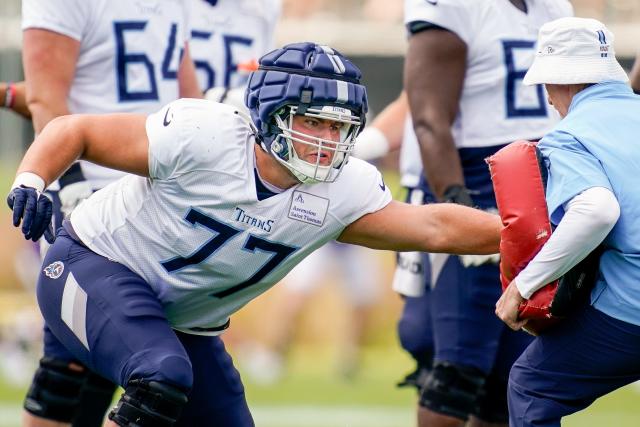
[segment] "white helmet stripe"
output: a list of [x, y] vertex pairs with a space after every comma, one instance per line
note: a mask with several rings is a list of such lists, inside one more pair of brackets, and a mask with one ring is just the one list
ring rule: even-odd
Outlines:
[[337, 102], [340, 103], [345, 103], [348, 101], [349, 97], [349, 93], [348, 86], [347, 82], [338, 80], [336, 80], [337, 88]]
[[339, 74], [343, 74], [346, 70], [346, 68], [340, 57], [336, 55], [330, 54], [327, 55], [331, 62], [333, 66], [334, 70], [335, 73]]
[[335, 51], [330, 47], [326, 45], [319, 45], [319, 46], [323, 51], [325, 53], [331, 55], [335, 54]]

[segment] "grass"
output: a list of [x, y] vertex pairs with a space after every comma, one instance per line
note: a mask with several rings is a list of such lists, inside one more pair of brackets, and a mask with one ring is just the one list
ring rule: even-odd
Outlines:
[[281, 381], [271, 386], [262, 386], [246, 381], [247, 396], [249, 401], [258, 405], [278, 405], [284, 402], [288, 405], [319, 405], [372, 406], [411, 407], [415, 394], [412, 390], [395, 388], [394, 384], [408, 372], [412, 366], [408, 356], [395, 347], [384, 350], [379, 348], [368, 348], [365, 353], [362, 366], [355, 378], [351, 380], [344, 379], [338, 374], [336, 365], [328, 351], [324, 351], [312, 348], [297, 348], [292, 355], [287, 373]]
[[[335, 296], [320, 296], [320, 308], [313, 308], [303, 328], [307, 331], [306, 339], [292, 351], [289, 369], [282, 381], [271, 386], [262, 386], [245, 379], [246, 394], [258, 427], [409, 427], [415, 425], [415, 409], [416, 395], [413, 390], [398, 389], [393, 385], [413, 367], [408, 356], [399, 349], [393, 336], [393, 324], [397, 316], [398, 304], [390, 291], [386, 296], [385, 308], [376, 313], [376, 333], [365, 352], [359, 376], [354, 381], [345, 381], [336, 375], [334, 347], [321, 332], [307, 332], [313, 327], [321, 331], [342, 329], [340, 324], [327, 325], [325, 307], [339, 305]], [[600, 399], [588, 409], [565, 419], [562, 425], [570, 427], [599, 427], [603, 426], [630, 427], [639, 425], [640, 412], [635, 405], [640, 396], [640, 388], [629, 386]], [[21, 403], [25, 393], [24, 387], [16, 387], [0, 378], [0, 427], [16, 427], [20, 425]], [[9, 225], [9, 213], [6, 207], [0, 209], [0, 227], [3, 237], [4, 255], [0, 257], [0, 264], [6, 275], [1, 279], [7, 283], [12, 276], [7, 274], [11, 263], [8, 258], [20, 241]], [[0, 194], [6, 194], [15, 168], [7, 166], [0, 168]], [[12, 317], [10, 307], [25, 306], [23, 299], [13, 298], [0, 304], [7, 316]], [[270, 298], [268, 294], [258, 300], [247, 311], [264, 309]], [[397, 189], [397, 176], [384, 175], [391, 188]], [[251, 326], [251, 314], [240, 313], [240, 318], [244, 317], [245, 326]], [[234, 319], [234, 327], [242, 326], [242, 319]], [[241, 350], [230, 345], [232, 355]], [[403, 199], [396, 189], [395, 198]]]
[[[359, 376], [352, 382], [345, 381], [336, 376], [330, 351], [308, 347], [297, 347], [292, 355], [290, 368], [283, 381], [271, 386], [260, 386], [245, 380], [247, 396], [258, 427], [409, 427], [415, 425], [414, 407], [415, 393], [411, 390], [394, 388], [394, 384], [409, 368], [408, 358], [396, 348], [368, 348], [365, 354], [363, 368]], [[640, 388], [629, 386], [604, 397], [586, 410], [563, 420], [563, 427], [600, 427], [606, 425], [620, 427], [637, 426], [640, 415], [635, 405], [640, 395]], [[0, 383], [0, 427], [17, 427], [19, 423], [20, 403], [24, 394], [24, 389]]]

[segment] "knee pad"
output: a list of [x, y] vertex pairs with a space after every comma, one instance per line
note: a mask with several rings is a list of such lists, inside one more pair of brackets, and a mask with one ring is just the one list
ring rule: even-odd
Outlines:
[[412, 354], [417, 363], [416, 369], [407, 375], [396, 385], [399, 387], [415, 387], [419, 393], [426, 384], [427, 379], [433, 367], [433, 354], [430, 352], [424, 352], [416, 354]]
[[475, 412], [478, 396], [485, 382], [485, 375], [477, 368], [458, 366], [444, 362], [436, 362], [426, 381], [420, 397], [420, 405], [435, 412], [467, 421], [469, 415]]
[[56, 360], [48, 357], [43, 357], [37, 370], [24, 402], [24, 409], [35, 416], [65, 423], [70, 423], [78, 406], [80, 392], [87, 375], [87, 370], [74, 370], [69, 368], [69, 362]]
[[173, 386], [160, 382], [137, 379], [129, 381], [124, 393], [116, 406], [109, 414], [108, 418], [120, 426], [127, 427], [173, 427], [188, 399], [185, 392]]
[[489, 423], [500, 424], [507, 424], [509, 420], [507, 393], [508, 383], [506, 379], [500, 378], [494, 374], [490, 374], [487, 378], [480, 394], [478, 398], [476, 411], [473, 413], [478, 418]]
[[72, 422], [73, 427], [98, 427], [102, 426], [105, 415], [107, 411], [111, 406], [113, 395], [117, 387], [114, 383], [94, 373], [89, 372], [79, 397], [79, 404]]

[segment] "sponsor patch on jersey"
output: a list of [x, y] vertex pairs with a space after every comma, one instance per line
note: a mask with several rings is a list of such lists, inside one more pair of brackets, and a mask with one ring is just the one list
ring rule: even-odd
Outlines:
[[289, 218], [314, 225], [319, 227], [323, 225], [328, 210], [329, 200], [312, 194], [299, 191], [294, 191], [292, 197], [290, 209], [288, 215]]
[[60, 261], [56, 261], [46, 266], [43, 271], [46, 276], [52, 279], [56, 279], [60, 277], [62, 274], [64, 270], [64, 264]]

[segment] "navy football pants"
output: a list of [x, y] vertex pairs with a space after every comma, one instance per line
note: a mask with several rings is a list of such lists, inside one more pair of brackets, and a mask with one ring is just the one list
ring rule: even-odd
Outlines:
[[560, 418], [588, 407], [597, 398], [625, 385], [640, 379], [640, 327], [613, 318], [588, 305], [580, 312], [535, 339], [515, 363], [509, 376], [508, 401], [511, 427], [538, 426], [560, 426]]
[[[45, 355], [59, 360], [78, 361], [93, 371], [124, 387], [130, 379], [140, 378], [168, 383], [185, 390], [190, 390], [189, 401], [177, 426], [212, 425], [241, 427], [254, 425], [246, 401], [240, 377], [220, 338], [182, 334], [172, 330], [164, 314], [161, 304], [149, 285], [139, 276], [121, 264], [109, 260], [96, 254], [69, 237], [65, 230], [61, 229], [56, 240], [47, 253], [37, 287], [38, 302], [46, 323], [45, 332]], [[58, 268], [46, 268], [54, 264]]]

